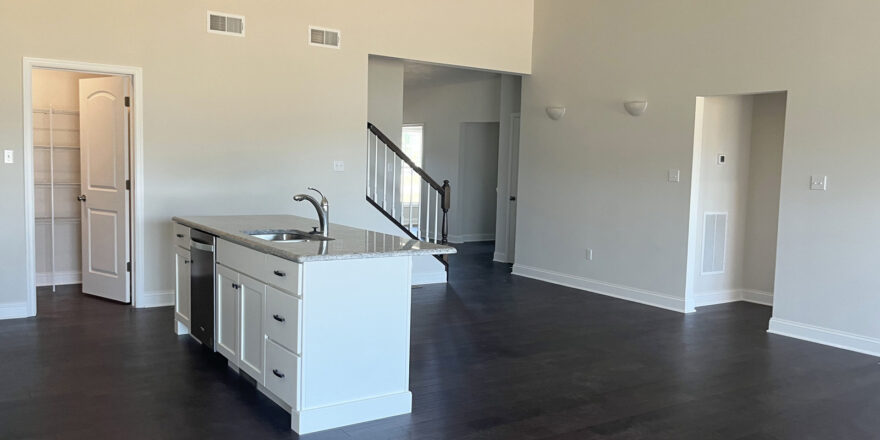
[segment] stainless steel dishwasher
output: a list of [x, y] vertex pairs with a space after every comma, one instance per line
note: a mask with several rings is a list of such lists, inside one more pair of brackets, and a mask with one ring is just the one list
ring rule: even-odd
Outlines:
[[215, 251], [216, 237], [207, 233], [193, 229], [191, 233], [191, 242], [190, 246], [191, 254], [191, 325], [190, 332], [193, 337], [210, 349], [214, 350], [215, 333], [214, 328], [214, 291], [215, 269]]

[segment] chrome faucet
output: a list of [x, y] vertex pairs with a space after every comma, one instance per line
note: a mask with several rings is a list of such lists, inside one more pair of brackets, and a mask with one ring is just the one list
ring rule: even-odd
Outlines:
[[299, 194], [294, 196], [293, 200], [298, 202], [305, 200], [310, 202], [315, 208], [317, 212], [319, 221], [319, 228], [314, 232], [322, 235], [326, 237], [329, 236], [329, 202], [325, 196], [318, 190], [310, 186], [308, 189], [316, 192], [322, 197], [320, 202], [312, 196], [307, 194]]

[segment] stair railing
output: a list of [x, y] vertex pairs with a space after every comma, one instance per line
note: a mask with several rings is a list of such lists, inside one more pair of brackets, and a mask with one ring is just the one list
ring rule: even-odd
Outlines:
[[[366, 200], [413, 239], [444, 244], [448, 242], [448, 214], [451, 204], [451, 189], [448, 180], [444, 180], [443, 185], [439, 184], [432, 178], [379, 129], [368, 122], [366, 189]], [[445, 258], [438, 258], [446, 264]]]

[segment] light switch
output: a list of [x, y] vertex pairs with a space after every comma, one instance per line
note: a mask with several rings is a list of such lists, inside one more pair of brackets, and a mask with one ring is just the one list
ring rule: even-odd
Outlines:
[[344, 161], [336, 160], [337, 161], [333, 161], [333, 167], [334, 171], [338, 172], [342, 172], [345, 170], [345, 166]]
[[720, 166], [725, 164], [726, 162], [726, 154], [722, 153], [718, 153], [716, 159], [716, 164]]
[[812, 176], [811, 179], [810, 190], [819, 190], [823, 191], [827, 190], [827, 176]]
[[14, 154], [13, 150], [4, 150], [4, 161], [6, 164], [10, 164], [14, 163]]
[[669, 169], [668, 172], [668, 182], [680, 182], [680, 170], [676, 169]]

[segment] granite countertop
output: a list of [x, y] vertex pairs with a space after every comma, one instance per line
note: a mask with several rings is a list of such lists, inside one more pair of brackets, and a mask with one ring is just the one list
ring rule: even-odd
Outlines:
[[209, 216], [173, 217], [173, 221], [255, 250], [299, 263], [331, 260], [445, 254], [457, 253], [454, 247], [426, 242], [393, 235], [335, 224], [331, 224], [329, 236], [335, 240], [286, 243], [263, 240], [244, 233], [243, 231], [293, 229], [307, 232], [319, 224], [317, 220], [291, 215], [243, 215], [239, 216]]

